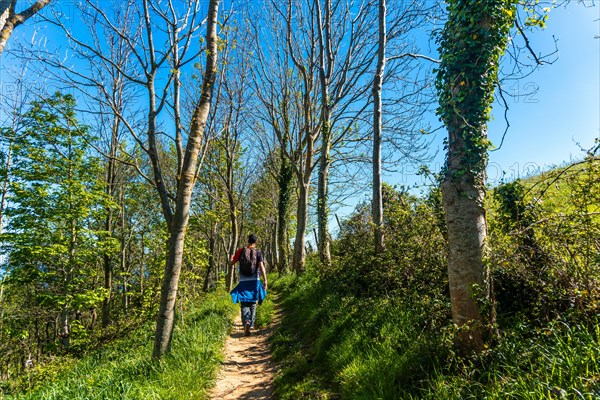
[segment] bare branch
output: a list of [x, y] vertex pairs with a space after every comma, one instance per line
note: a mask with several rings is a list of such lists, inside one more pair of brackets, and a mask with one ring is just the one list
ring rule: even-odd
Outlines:
[[411, 53], [404, 53], [399, 55], [393, 56], [386, 58], [386, 61], [392, 61], [403, 58], [409, 57], [415, 59], [424, 59], [430, 61], [434, 63], [440, 63], [440, 60], [427, 56], [421, 54]]
[[518, 18], [516, 18], [515, 21], [515, 25], [520, 34], [523, 36], [525, 43], [525, 47], [527, 48], [534, 59], [537, 65], [552, 64], [548, 62], [540, 59], [536, 54], [532, 48], [530, 44], [529, 39], [522, 28], [519, 22]]

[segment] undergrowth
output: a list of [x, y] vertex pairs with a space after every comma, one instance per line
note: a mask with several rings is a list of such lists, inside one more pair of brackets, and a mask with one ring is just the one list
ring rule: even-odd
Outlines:
[[261, 305], [257, 307], [256, 317], [255, 322], [255, 326], [262, 329], [270, 325], [273, 320], [275, 313], [275, 306], [272, 297], [273, 296], [270, 292], [269, 294], [264, 300]]
[[[439, 322], [445, 318], [443, 310], [428, 309], [422, 300], [388, 296], [364, 297], [342, 294], [327, 279], [319, 278], [314, 267], [301, 276], [289, 276], [274, 282], [279, 293], [284, 314], [281, 327], [272, 339], [274, 358], [282, 368], [275, 382], [277, 398], [284, 399], [527, 399], [598, 399], [600, 394], [600, 329], [596, 320], [586, 324], [557, 320], [543, 324], [529, 324], [523, 319], [501, 321], [501, 334], [496, 344], [475, 359], [463, 360], [455, 354], [449, 328], [440, 328]], [[448, 319], [441, 325], [452, 326]]]
[[221, 351], [225, 336], [229, 333], [233, 314], [236, 309], [227, 293], [221, 291], [208, 295], [197, 304], [189, 307], [177, 321], [172, 345], [170, 353], [158, 362], [151, 359], [154, 332], [152, 321], [127, 337], [104, 347], [78, 361], [69, 360], [60, 372], [56, 372], [57, 366], [45, 367], [30, 373], [19, 386], [23, 386], [29, 381], [44, 381], [42, 385], [25, 392], [10, 394], [10, 388], [5, 388], [4, 399], [58, 400], [125, 399], [137, 400], [154, 399], [204, 399], [222, 360]]
[[[578, 166], [554, 171], [536, 181], [515, 181], [494, 188], [487, 201], [489, 258], [485, 259], [493, 277], [496, 323], [488, 332], [486, 349], [477, 356], [462, 358], [455, 347], [447, 269], [447, 231], [439, 187], [418, 198], [404, 188], [383, 187], [385, 252], [375, 256], [370, 203], [359, 204], [349, 218], [341, 222], [339, 238], [331, 242], [332, 263], [320, 264], [315, 253], [308, 256], [305, 274], [283, 278], [275, 283], [280, 294], [283, 313], [281, 328], [273, 337], [274, 356], [283, 368], [276, 381], [276, 392], [281, 399], [546, 399], [600, 399], [600, 260], [598, 253], [600, 188], [600, 166], [594, 156]], [[493, 304], [486, 303], [482, 309], [487, 313]]]

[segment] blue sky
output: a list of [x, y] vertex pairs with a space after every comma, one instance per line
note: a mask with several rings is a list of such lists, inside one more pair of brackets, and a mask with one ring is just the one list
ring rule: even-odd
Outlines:
[[[507, 97], [509, 108], [508, 116], [510, 126], [501, 148], [490, 153], [488, 180], [492, 186], [503, 180], [510, 180], [540, 171], [583, 156], [580, 146], [589, 150], [600, 135], [600, 39], [595, 38], [600, 36], [600, 6], [587, 0], [584, 4], [570, 3], [568, 7], [557, 8], [550, 11], [546, 29], [530, 33], [529, 38], [534, 49], [542, 53], [552, 51], [556, 38], [558, 49], [558, 58], [553, 64], [543, 66], [525, 78], [504, 84], [504, 90], [509, 94], [521, 94], [521, 96]], [[383, 177], [388, 183], [408, 185], [427, 183], [423, 177], [417, 176], [417, 165], [401, 165], [398, 172]], [[489, 135], [493, 143], [498, 146], [505, 130], [504, 111], [503, 105], [496, 103], [493, 112], [495, 117], [489, 125]], [[432, 151], [438, 154], [429, 165], [430, 171], [439, 172], [444, 162], [443, 143], [445, 131], [438, 131], [432, 145]], [[38, 26], [32, 24], [17, 28], [15, 35], [27, 38]], [[338, 211], [341, 216], [351, 212], [356, 200], [370, 198], [370, 192], [362, 196], [353, 196], [352, 204]], [[435, 115], [427, 117], [437, 123]]]
[[[550, 11], [546, 29], [528, 34], [532, 47], [539, 52], [553, 51], [556, 38], [559, 56], [553, 64], [543, 66], [521, 80], [508, 82], [504, 86], [504, 91], [517, 96], [507, 97], [509, 128], [501, 148], [490, 153], [488, 173], [488, 181], [492, 186], [503, 180], [511, 180], [544, 170], [583, 156], [580, 146], [586, 149], [593, 147], [595, 139], [600, 137], [600, 39], [596, 38], [600, 35], [600, 5], [588, 2], [584, 5], [572, 3], [567, 7], [556, 8]], [[496, 102], [493, 109], [493, 119], [489, 125], [489, 136], [495, 146], [499, 146], [506, 127], [503, 104]], [[423, 183], [423, 178], [416, 176], [416, 166], [406, 165], [403, 172], [387, 175], [385, 180], [391, 183], [409, 185]], [[439, 131], [432, 146], [439, 152], [429, 165], [432, 172], [439, 172], [444, 160], [442, 145], [445, 132]]]
[[[546, 29], [530, 33], [529, 38], [534, 49], [542, 53], [554, 50], [554, 37], [557, 41], [558, 58], [553, 64], [543, 66], [528, 77], [507, 83], [504, 88], [507, 93], [523, 95], [508, 98], [510, 127], [501, 148], [490, 153], [489, 179], [491, 184], [498, 183], [502, 178], [502, 171], [506, 172], [504, 179], [512, 179], [581, 157], [582, 153], [579, 147], [590, 148], [600, 135], [600, 39], [594, 37], [600, 36], [600, 5], [587, 0], [583, 3], [572, 2], [567, 6], [550, 10]], [[504, 108], [497, 102], [493, 109], [494, 119], [489, 125], [489, 137], [495, 145], [499, 145], [505, 129]], [[417, 166], [406, 165], [401, 172], [390, 174], [385, 177], [387, 182], [411, 185], [423, 181], [416, 174]], [[438, 131], [432, 145], [432, 152], [437, 151], [437, 156], [429, 165], [431, 171], [438, 172], [444, 161], [442, 142], [446, 132]], [[15, 35], [27, 38], [38, 25], [29, 24], [16, 30]], [[437, 118], [432, 114], [429, 118], [437, 124]]]
[[[600, 134], [600, 39], [594, 37], [600, 36], [600, 6], [589, 7], [573, 4], [569, 7], [553, 9], [550, 13], [546, 29], [532, 36], [532, 45], [548, 49], [554, 35], [557, 41], [558, 59], [551, 65], [545, 65], [528, 77], [508, 85], [508, 91], [537, 89], [537, 93], [509, 100], [509, 115], [510, 127], [503, 146], [490, 154], [489, 179], [493, 181], [493, 173], [502, 169], [510, 171], [509, 180], [518, 170], [522, 176], [530, 168], [546, 169], [550, 166], [582, 157], [580, 146], [586, 149], [593, 147], [594, 141]], [[494, 144], [499, 144], [505, 125], [500, 104], [495, 104], [495, 119], [489, 126], [490, 137]]]
[[[507, 96], [509, 128], [499, 149], [490, 152], [488, 167], [488, 185], [495, 186], [502, 182], [522, 178], [583, 157], [587, 149], [593, 148], [595, 139], [600, 138], [600, 38], [600, 4], [588, 1], [584, 3], [570, 3], [568, 7], [555, 8], [550, 11], [546, 28], [527, 34], [533, 48], [538, 53], [547, 54], [558, 48], [556, 62], [541, 67], [525, 78], [503, 84], [504, 91], [512, 96]], [[431, 184], [431, 179], [418, 174], [419, 165], [402, 164], [396, 166], [397, 172], [384, 174], [384, 181], [393, 185], [416, 186], [412, 191], [417, 195]], [[488, 134], [494, 146], [499, 146], [506, 128], [504, 105], [496, 101], [493, 107], [493, 116], [488, 128]], [[433, 173], [440, 172], [445, 160], [443, 141], [447, 134], [442, 128], [436, 133], [430, 147], [435, 159], [426, 164]], [[359, 201], [370, 201], [371, 195], [370, 189], [361, 195], [355, 196], [334, 211], [341, 217], [350, 214]], [[433, 126], [441, 125], [433, 113], [427, 117]], [[330, 222], [331, 231], [337, 231], [337, 225], [333, 217]], [[427, 55], [436, 57], [433, 44]]]

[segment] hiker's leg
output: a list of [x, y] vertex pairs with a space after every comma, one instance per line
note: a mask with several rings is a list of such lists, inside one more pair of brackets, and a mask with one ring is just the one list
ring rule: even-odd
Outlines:
[[254, 327], [255, 323], [256, 313], [256, 309], [257, 305], [256, 302], [250, 303], [251, 305], [250, 307], [251, 311], [251, 326]]
[[251, 307], [254, 303], [242, 302], [241, 305], [241, 311], [242, 325], [245, 325], [246, 321], [250, 321], [251, 324], [252, 322], [252, 312]]

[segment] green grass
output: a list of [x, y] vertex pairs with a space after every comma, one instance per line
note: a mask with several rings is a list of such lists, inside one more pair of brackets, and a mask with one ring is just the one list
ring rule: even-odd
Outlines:
[[274, 317], [275, 313], [275, 308], [272, 297], [273, 296], [270, 292], [269, 294], [262, 304], [257, 307], [256, 317], [255, 324], [257, 328], [264, 328], [270, 325]]
[[600, 354], [600, 330], [597, 323], [586, 326], [570, 326], [563, 322], [553, 322], [543, 329], [532, 329], [524, 324], [506, 332], [500, 344], [486, 353], [477, 361], [454, 369], [446, 367], [431, 374], [418, 396], [410, 397], [416, 399], [461, 399], [465, 398], [506, 399], [596, 399], [600, 397], [600, 366], [597, 361]]
[[[78, 361], [72, 366], [56, 374], [54, 379], [26, 393], [5, 394], [4, 399], [33, 399], [37, 400], [130, 399], [134, 400], [157, 399], [204, 399], [222, 361], [222, 348], [224, 341], [230, 330], [232, 317], [236, 309], [227, 293], [221, 291], [207, 296], [197, 305], [186, 311], [184, 316], [177, 321], [171, 352], [159, 362], [151, 360], [153, 341], [153, 324], [149, 323], [129, 337], [113, 343]], [[38, 373], [44, 375], [43, 370]]]
[[275, 382], [277, 399], [440, 399], [600, 399], [600, 321], [589, 321], [586, 325], [554, 321], [541, 328], [521, 322], [500, 327], [502, 336], [494, 346], [478, 358], [466, 361], [456, 356], [450, 340], [451, 332], [431, 323], [434, 317], [420, 301], [404, 302], [389, 298], [358, 298], [336, 294], [332, 287], [320, 281], [310, 271], [301, 277], [289, 276], [273, 282], [280, 294], [284, 315], [281, 328], [273, 336], [273, 355], [282, 368]]

